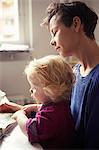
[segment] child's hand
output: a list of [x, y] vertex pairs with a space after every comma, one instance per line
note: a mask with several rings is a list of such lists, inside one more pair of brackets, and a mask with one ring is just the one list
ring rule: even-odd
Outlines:
[[18, 117], [21, 117], [25, 115], [26, 114], [24, 110], [20, 110], [18, 111], [17, 111], [13, 114], [11, 118], [15, 120], [17, 120]]
[[40, 108], [42, 104], [29, 104], [22, 107], [24, 108], [22, 108], [27, 114], [34, 111], [35, 112], [37, 112], [39, 108]]
[[25, 135], [27, 136], [26, 125], [26, 123], [28, 119], [25, 114], [25, 111], [23, 110], [18, 110], [20, 111], [15, 112], [12, 117], [12, 119], [16, 120], [17, 124], [21, 127], [20, 128]]

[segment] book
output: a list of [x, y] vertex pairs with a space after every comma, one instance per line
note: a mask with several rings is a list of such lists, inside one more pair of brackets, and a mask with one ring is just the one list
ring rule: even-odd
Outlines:
[[8, 125], [14, 122], [16, 121], [10, 117], [14, 114], [12, 113], [0, 113], [0, 128], [6, 128], [7, 126]]
[[0, 101], [0, 113], [13, 113], [21, 109], [23, 106], [20, 105], [12, 102], [7, 101], [9, 102], [2, 101], [1, 103]]
[[9, 133], [10, 135], [10, 133], [14, 128], [17, 124], [15, 120], [10, 117], [14, 114], [12, 113], [0, 113], [0, 140], [4, 137], [8, 135]]
[[0, 98], [1, 98], [6, 95], [6, 93], [0, 90]]

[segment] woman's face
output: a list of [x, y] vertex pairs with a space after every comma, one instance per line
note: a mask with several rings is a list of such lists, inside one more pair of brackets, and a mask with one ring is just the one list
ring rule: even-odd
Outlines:
[[70, 56], [74, 55], [74, 54], [76, 51], [79, 44], [79, 36], [78, 31], [77, 33], [73, 25], [71, 27], [67, 27], [57, 19], [55, 18], [57, 17], [53, 16], [50, 21], [49, 28], [51, 35], [51, 42], [50, 42], [53, 47], [54, 45], [55, 50], [62, 56], [67, 57], [65, 56]]

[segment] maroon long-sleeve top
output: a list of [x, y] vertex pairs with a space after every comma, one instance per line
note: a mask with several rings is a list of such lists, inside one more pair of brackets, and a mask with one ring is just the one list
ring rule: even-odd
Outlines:
[[49, 149], [54, 148], [52, 149], [61, 148], [71, 148], [74, 136], [74, 125], [70, 111], [69, 103], [67, 102], [62, 101], [57, 103], [50, 102], [52, 103], [42, 105], [41, 109], [37, 112], [35, 118], [29, 118], [26, 124], [27, 134], [28, 134], [28, 138], [31, 144], [36, 143], [40, 143], [43, 148], [45, 149]]

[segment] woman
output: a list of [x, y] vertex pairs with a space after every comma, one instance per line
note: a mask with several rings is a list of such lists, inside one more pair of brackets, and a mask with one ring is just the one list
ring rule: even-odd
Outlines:
[[74, 1], [76, 2], [64, 3], [51, 3], [47, 9], [47, 12], [48, 16], [44, 19], [43, 24], [43, 25], [47, 25], [48, 28], [51, 34], [51, 44], [59, 54], [65, 57], [70, 56], [74, 56], [79, 59], [79, 63], [74, 67], [74, 71], [76, 75], [76, 82], [72, 91], [71, 102], [71, 111], [75, 122], [75, 126], [77, 133], [77, 146], [81, 148], [99, 148], [99, 116], [98, 118], [99, 110], [99, 48], [95, 40], [94, 33], [98, 18], [95, 12], [88, 7], [85, 3], [78, 1]]

